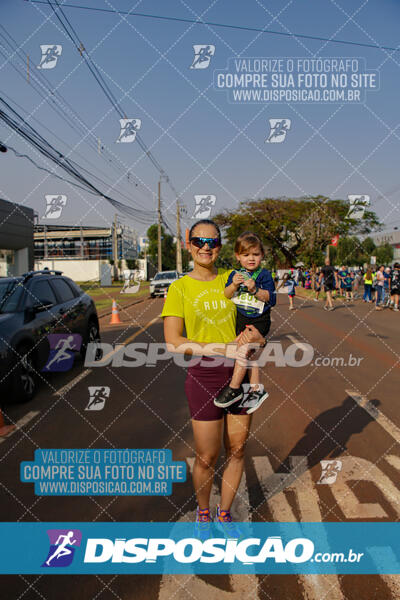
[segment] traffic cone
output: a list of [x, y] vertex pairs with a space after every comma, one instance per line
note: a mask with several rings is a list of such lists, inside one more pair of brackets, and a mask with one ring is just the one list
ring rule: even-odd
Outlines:
[[164, 303], [165, 303], [167, 296], [167, 289], [165, 289], [164, 292]]
[[17, 427], [14, 425], [5, 425], [4, 418], [1, 409], [0, 410], [0, 437], [4, 437], [8, 435], [11, 431], [12, 431]]
[[121, 320], [120, 319], [116, 301], [114, 299], [112, 305], [112, 310], [110, 324], [121, 324]]

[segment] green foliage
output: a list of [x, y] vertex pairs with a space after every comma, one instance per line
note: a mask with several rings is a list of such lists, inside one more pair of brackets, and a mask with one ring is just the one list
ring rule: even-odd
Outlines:
[[[173, 241], [173, 236], [166, 233], [164, 227], [161, 225], [161, 239], [162, 261], [162, 270], [174, 270], [176, 267], [176, 247]], [[147, 231], [147, 235], [149, 242], [147, 254], [149, 258], [154, 265], [158, 265], [158, 228], [157, 224], [152, 224]]]
[[393, 260], [394, 252], [393, 247], [388, 243], [386, 243], [376, 249], [376, 255], [377, 265], [382, 264], [386, 265], [390, 264]]
[[344, 200], [333, 200], [321, 195], [310, 198], [268, 198], [248, 201], [240, 203], [238, 210], [221, 213], [213, 218], [224, 229], [229, 243], [233, 244], [238, 235], [247, 230], [257, 233], [263, 241], [266, 251], [266, 262], [277, 267], [289, 267], [301, 260], [307, 265], [321, 264], [327, 246], [334, 235], [338, 234], [342, 237], [368, 233], [378, 228], [380, 224], [376, 214], [371, 211], [366, 211], [362, 220], [358, 221], [345, 219], [348, 212], [348, 202]]

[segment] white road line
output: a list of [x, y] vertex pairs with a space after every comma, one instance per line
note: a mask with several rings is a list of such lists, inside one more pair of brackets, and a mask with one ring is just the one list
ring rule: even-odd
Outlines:
[[[64, 394], [68, 392], [78, 383], [88, 375], [92, 372], [92, 369], [87, 369], [81, 373], [64, 386], [52, 394], [58, 396], [59, 396]], [[121, 344], [126, 344], [132, 341], [152, 324], [159, 319], [159, 315], [146, 324], [136, 332], [121, 342]], [[102, 358], [99, 362], [99, 366], [101, 366], [101, 362], [115, 354], [120, 350], [118, 349], [112, 351], [107, 355]]]
[[52, 394], [56, 396], [61, 396], [68, 392], [78, 383], [93, 371], [91, 369], [87, 369], [78, 375], [64, 386], [55, 392]]
[[15, 423], [16, 427], [14, 430], [12, 430], [8, 436], [0, 438], [0, 443], [2, 443], [24, 426], [34, 418], [41, 412], [39, 411], [30, 411]]
[[143, 332], [150, 326], [158, 320], [162, 316], [158, 314], [158, 316], [152, 319], [148, 322], [141, 328], [133, 334], [118, 344], [120, 345], [116, 348], [103, 357], [99, 362], [101, 367], [101, 362], [108, 362], [108, 359], [119, 352], [121, 348], [120, 347], [129, 343], [135, 339], [139, 335]]
[[309, 345], [305, 345], [305, 344], [298, 340], [293, 336], [288, 334], [286, 337], [292, 341], [292, 343], [293, 343], [298, 346], [298, 348], [304, 351], [309, 351]]
[[351, 390], [345, 390], [348, 395], [361, 407], [378, 423], [384, 428], [387, 433], [398, 443], [400, 443], [400, 429], [364, 396], [355, 391]]
[[[305, 467], [306, 461], [305, 457], [290, 457], [290, 465], [297, 478], [283, 474], [275, 473], [267, 456], [253, 457], [254, 465], [260, 485], [267, 499], [268, 505], [276, 522], [297, 522], [296, 517], [282, 489], [282, 476], [287, 479], [287, 489], [295, 492], [301, 516], [301, 520], [305, 522], [322, 522], [322, 517], [319, 505], [319, 497], [311, 477], [310, 471]], [[304, 591], [304, 597], [308, 600], [344, 600], [344, 598], [337, 575], [297, 575]], [[274, 486], [277, 491], [273, 493]]]
[[[194, 575], [170, 575], [164, 574], [161, 580], [158, 600], [198, 600], [202, 599], [213, 600], [261, 600], [258, 591], [259, 581], [257, 575], [229, 575], [230, 591], [225, 591], [213, 585]], [[235, 520], [250, 521], [248, 489], [245, 473], [243, 473], [238, 492], [232, 507], [232, 513]], [[220, 493], [217, 486], [213, 483], [210, 499], [210, 507], [213, 512], [219, 499]], [[179, 521], [194, 521], [196, 512], [192, 511], [185, 514]], [[187, 457], [187, 462], [191, 473], [194, 463], [194, 457]]]

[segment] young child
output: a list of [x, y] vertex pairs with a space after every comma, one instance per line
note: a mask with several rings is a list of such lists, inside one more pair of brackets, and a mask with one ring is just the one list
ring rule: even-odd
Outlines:
[[294, 305], [293, 300], [295, 296], [295, 287], [298, 285], [292, 277], [287, 273], [286, 273], [283, 278], [281, 283], [278, 286], [277, 291], [281, 286], [287, 287], [288, 294], [289, 300], [289, 310], [293, 310], [294, 309]]
[[[236, 258], [241, 265], [241, 269], [230, 273], [225, 289], [225, 296], [233, 301], [237, 307], [236, 335], [243, 332], [246, 326], [254, 325], [264, 337], [268, 334], [270, 327], [270, 309], [276, 304], [275, 286], [271, 273], [260, 266], [264, 256], [264, 250], [261, 240], [255, 233], [245, 232], [237, 238], [234, 249]], [[223, 389], [214, 400], [214, 404], [219, 407], [226, 408], [243, 399], [241, 384], [248, 368], [236, 361], [232, 378], [230, 384]], [[246, 401], [248, 415], [258, 409], [268, 396], [260, 382], [259, 368], [256, 364], [250, 368], [250, 381], [251, 391]]]

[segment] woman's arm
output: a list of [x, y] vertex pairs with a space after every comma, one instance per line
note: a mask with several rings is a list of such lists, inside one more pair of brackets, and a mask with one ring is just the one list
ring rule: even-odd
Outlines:
[[232, 282], [229, 286], [225, 287], [224, 291], [224, 295], [229, 299], [233, 297], [238, 288], [239, 287]]
[[174, 316], [168, 316], [164, 318], [164, 335], [166, 344], [168, 351], [175, 353], [192, 355], [219, 356], [228, 356], [234, 359], [239, 346], [238, 341], [240, 345], [247, 343], [254, 343], [263, 344], [265, 340], [263, 337], [253, 325], [248, 326], [245, 331], [238, 335], [234, 341], [228, 344], [220, 343], [207, 343], [190, 340], [182, 335], [184, 326], [184, 322], [183, 318]]
[[192, 355], [219, 356], [225, 356], [228, 347], [234, 345], [238, 341], [239, 335], [232, 344], [216, 343], [211, 343], [197, 342], [189, 339], [183, 336], [184, 320], [183, 318], [174, 316], [166, 316], [164, 319], [164, 336], [168, 351], [175, 353]]

